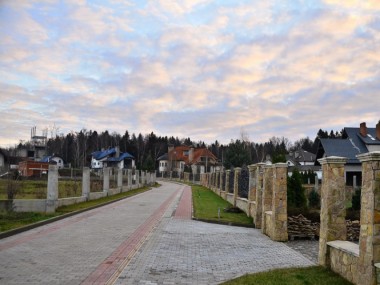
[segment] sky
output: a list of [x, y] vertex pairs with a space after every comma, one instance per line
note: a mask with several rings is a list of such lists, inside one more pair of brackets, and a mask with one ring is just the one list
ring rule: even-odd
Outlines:
[[244, 134], [253, 142], [264, 142], [273, 136], [288, 138], [291, 142], [307, 137], [314, 139], [319, 129], [340, 131], [344, 127], [358, 127], [361, 122], [366, 122], [368, 127], [375, 127], [380, 117], [380, 0], [276, 0], [256, 1], [232, 0], [228, 1], [196, 0], [110, 1], [0, 0], [0, 146], [7, 147], [29, 140], [31, 127], [37, 126], [37, 134], [47, 127], [49, 136], [89, 130], [143, 134], [154, 133], [161, 136], [189, 137], [195, 141], [228, 143]]

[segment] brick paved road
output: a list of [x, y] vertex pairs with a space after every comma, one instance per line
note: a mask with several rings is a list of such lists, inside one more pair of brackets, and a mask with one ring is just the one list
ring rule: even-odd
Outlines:
[[132, 255], [134, 250], [138, 249], [141, 242], [157, 224], [168, 208], [173, 208], [182, 193], [183, 185], [165, 183], [163, 187], [93, 210], [41, 227], [7, 238], [0, 240], [0, 284], [78, 284], [83, 283], [100, 284], [110, 277], [128, 256]]
[[277, 243], [262, 235], [259, 230], [210, 224], [191, 220], [191, 195], [189, 187], [177, 184], [162, 182], [163, 186], [146, 193], [100, 208], [77, 215], [0, 241], [0, 284], [104, 284], [108, 279], [110, 283], [123, 284], [214, 284], [246, 273], [267, 270], [275, 268], [313, 265], [311, 261], [282, 243]]

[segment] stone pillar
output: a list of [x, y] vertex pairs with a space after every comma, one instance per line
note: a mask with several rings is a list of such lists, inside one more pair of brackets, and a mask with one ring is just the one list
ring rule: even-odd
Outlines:
[[117, 186], [120, 190], [120, 191], [122, 190], [123, 182], [123, 169], [118, 168], [117, 175]]
[[262, 220], [261, 227], [262, 233], [267, 233], [267, 226], [265, 222], [266, 217], [265, 212], [267, 211], [271, 211], [272, 209], [273, 184], [273, 165], [266, 165], [266, 163], [263, 167], [263, 178], [262, 199]]
[[256, 228], [260, 229], [262, 228], [263, 214], [263, 198], [262, 200], [263, 194], [263, 185], [264, 167], [265, 163], [260, 163], [256, 164], [256, 213], [254, 217], [253, 217], [255, 225]]
[[[170, 171], [170, 180], [172, 180], [172, 177], [173, 171]], [[143, 175], [142, 176], [143, 178]]]
[[127, 177], [127, 181], [128, 189], [130, 190], [132, 187], [132, 170], [130, 169], [128, 169]]
[[90, 188], [90, 168], [88, 167], [83, 167], [82, 184], [82, 196], [86, 197], [86, 200], [89, 200]]
[[234, 193], [233, 200], [233, 206], [236, 207], [236, 202], [238, 195], [239, 183], [239, 179], [241, 171], [241, 169], [240, 167], [236, 167], [234, 173], [234, 190], [233, 195]]
[[103, 192], [108, 196], [110, 181], [110, 169], [108, 167], [104, 167], [106, 168], [103, 168]]
[[145, 178], [145, 172], [143, 171], [141, 171], [141, 182], [142, 186], [145, 186], [146, 185]]
[[226, 193], [229, 193], [229, 188], [230, 172], [232, 170], [226, 170], [225, 176], [226, 175], [225, 189]]
[[288, 167], [286, 163], [275, 163], [273, 170], [273, 185], [272, 208], [272, 218], [273, 232], [271, 238], [275, 241], [288, 241], [287, 222], [287, 171]]
[[220, 191], [220, 183], [219, 185], [220, 179], [220, 172], [218, 172], [220, 171], [216, 172], [216, 181], [215, 185], [216, 183], [216, 188], [219, 193]]
[[140, 186], [140, 174], [138, 170], [135, 170], [136, 176], [136, 187], [139, 188]]
[[346, 213], [345, 200], [345, 173], [344, 166], [348, 158], [331, 156], [318, 160], [322, 166], [322, 178], [321, 201], [320, 224], [319, 253], [318, 261], [321, 266], [329, 266], [329, 255], [327, 246], [327, 242], [337, 240], [346, 240], [346, 234], [347, 232], [345, 219]]
[[220, 179], [219, 183], [220, 187], [220, 191], [224, 191], [225, 189], [223, 186], [223, 175], [224, 175], [226, 174], [222, 171], [221, 170], [220, 175], [219, 179]]
[[250, 202], [255, 201], [256, 201], [256, 171], [257, 169], [255, 164], [253, 164], [248, 166], [249, 172], [249, 188], [248, 199]]
[[374, 265], [375, 264], [380, 262], [380, 151], [376, 151], [359, 155], [357, 157], [362, 163], [362, 178], [361, 201], [360, 224], [359, 253], [358, 272], [360, 281], [362, 285], [376, 284], [376, 271]]
[[58, 166], [54, 165], [49, 165], [48, 174], [47, 196], [46, 205], [46, 213], [54, 213], [57, 206], [58, 194]]

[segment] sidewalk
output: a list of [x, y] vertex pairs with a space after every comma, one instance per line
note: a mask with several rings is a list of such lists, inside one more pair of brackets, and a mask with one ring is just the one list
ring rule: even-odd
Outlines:
[[283, 243], [274, 242], [262, 234], [260, 230], [256, 229], [235, 227], [205, 223], [191, 220], [191, 189], [186, 187], [177, 208], [173, 215], [168, 210], [158, 227], [120, 275], [115, 284], [216, 284], [249, 273], [253, 273], [277, 268], [311, 266], [315, 264]]

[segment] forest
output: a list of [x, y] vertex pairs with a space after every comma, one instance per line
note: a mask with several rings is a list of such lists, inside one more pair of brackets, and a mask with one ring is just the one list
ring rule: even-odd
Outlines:
[[[156, 168], [157, 158], [166, 153], [169, 145], [179, 146], [180, 145], [192, 145], [196, 147], [207, 147], [220, 161], [226, 167], [248, 165], [252, 163], [261, 162], [269, 158], [274, 162], [285, 162], [285, 156], [290, 151], [302, 148], [315, 154], [318, 146], [318, 138], [338, 138], [342, 136], [342, 132], [328, 132], [320, 129], [313, 140], [307, 137], [292, 143], [286, 138], [282, 137], [273, 137], [264, 143], [256, 143], [250, 140], [247, 134], [242, 132], [239, 139], [231, 140], [229, 144], [225, 145], [221, 144], [217, 141], [208, 145], [201, 141], [192, 141], [191, 138], [180, 138], [172, 136], [158, 136], [152, 132], [146, 135], [129, 133], [127, 129], [123, 135], [115, 132], [111, 133], [105, 131], [98, 133], [97, 131], [83, 129], [78, 132], [71, 132], [65, 135], [61, 134], [50, 137], [47, 142], [47, 154], [50, 155], [54, 154], [62, 157], [66, 164], [80, 168], [84, 166], [89, 166], [91, 161], [91, 154], [95, 151], [119, 146], [121, 152], [127, 152], [133, 155], [135, 158], [137, 168], [141, 169], [152, 170]], [[21, 142], [13, 149], [30, 147], [30, 142]]]

